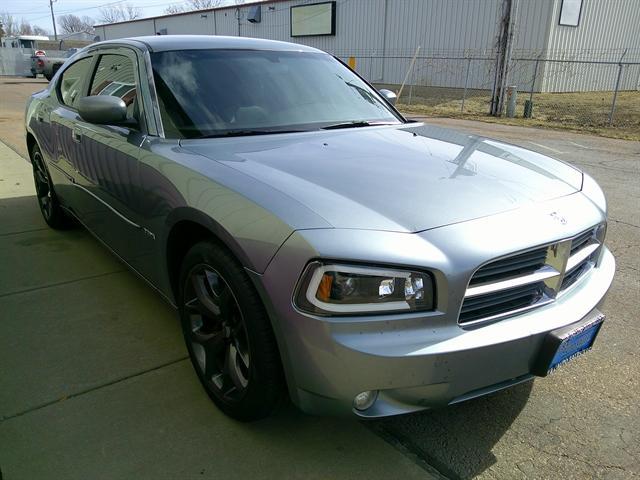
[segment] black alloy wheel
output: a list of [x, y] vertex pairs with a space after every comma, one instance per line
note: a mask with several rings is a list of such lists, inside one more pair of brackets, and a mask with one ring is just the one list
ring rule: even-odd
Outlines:
[[204, 264], [198, 264], [189, 272], [185, 288], [184, 305], [189, 321], [188, 341], [207, 387], [215, 392], [216, 396], [231, 402], [237, 401], [245, 394], [249, 381], [250, 362], [249, 343], [243, 318], [237, 300], [224, 278], [211, 266]]
[[36, 194], [37, 199], [40, 210], [44, 219], [49, 226], [55, 229], [68, 227], [70, 223], [69, 218], [62, 209], [54, 190], [52, 183], [39, 147], [36, 144], [32, 149], [31, 156]]
[[179, 308], [182, 328], [191, 361], [200, 381], [213, 402], [226, 414], [240, 421], [252, 421], [268, 416], [278, 404], [282, 394], [284, 382], [278, 349], [268, 316], [254, 286], [244, 270], [227, 249], [213, 242], [200, 242], [190, 249], [183, 262], [180, 277]]

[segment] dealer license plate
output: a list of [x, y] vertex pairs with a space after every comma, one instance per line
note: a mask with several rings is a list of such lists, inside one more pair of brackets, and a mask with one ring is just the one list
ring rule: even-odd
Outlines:
[[576, 326], [571, 326], [555, 331], [549, 333], [545, 339], [539, 360], [533, 372], [538, 375], [544, 376], [570, 360], [589, 350], [592, 346], [605, 318], [602, 313], [598, 312], [591, 319]]
[[553, 370], [562, 364], [570, 360], [576, 356], [590, 349], [594, 342], [603, 320], [603, 318], [596, 323], [593, 323], [584, 328], [572, 333], [563, 340], [549, 366], [549, 370]]

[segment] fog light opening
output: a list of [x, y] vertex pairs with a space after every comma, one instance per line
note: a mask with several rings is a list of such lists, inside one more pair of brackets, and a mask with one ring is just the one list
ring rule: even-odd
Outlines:
[[369, 408], [374, 404], [377, 398], [378, 392], [377, 390], [373, 391], [365, 391], [358, 394], [354, 397], [353, 404], [355, 409], [361, 411], [367, 410]]

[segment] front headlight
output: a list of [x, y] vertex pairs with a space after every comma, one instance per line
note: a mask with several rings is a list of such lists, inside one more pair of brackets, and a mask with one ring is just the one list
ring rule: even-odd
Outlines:
[[336, 264], [325, 264], [317, 261], [311, 263], [304, 272], [296, 292], [295, 301], [297, 307], [310, 313], [322, 315], [346, 315], [422, 311], [434, 309], [434, 289], [432, 277], [427, 273], [408, 270]]

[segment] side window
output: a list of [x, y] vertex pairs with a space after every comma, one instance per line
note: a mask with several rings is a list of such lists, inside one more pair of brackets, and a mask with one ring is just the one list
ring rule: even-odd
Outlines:
[[75, 104], [82, 95], [81, 89], [88, 74], [92, 63], [92, 57], [87, 57], [76, 62], [69, 67], [63, 72], [58, 84], [60, 96], [62, 103], [75, 109]]
[[91, 96], [102, 95], [107, 95], [119, 97], [127, 104], [128, 118], [138, 118], [137, 91], [134, 68], [134, 64], [130, 58], [123, 55], [107, 54], [101, 56], [91, 84], [90, 93]]

